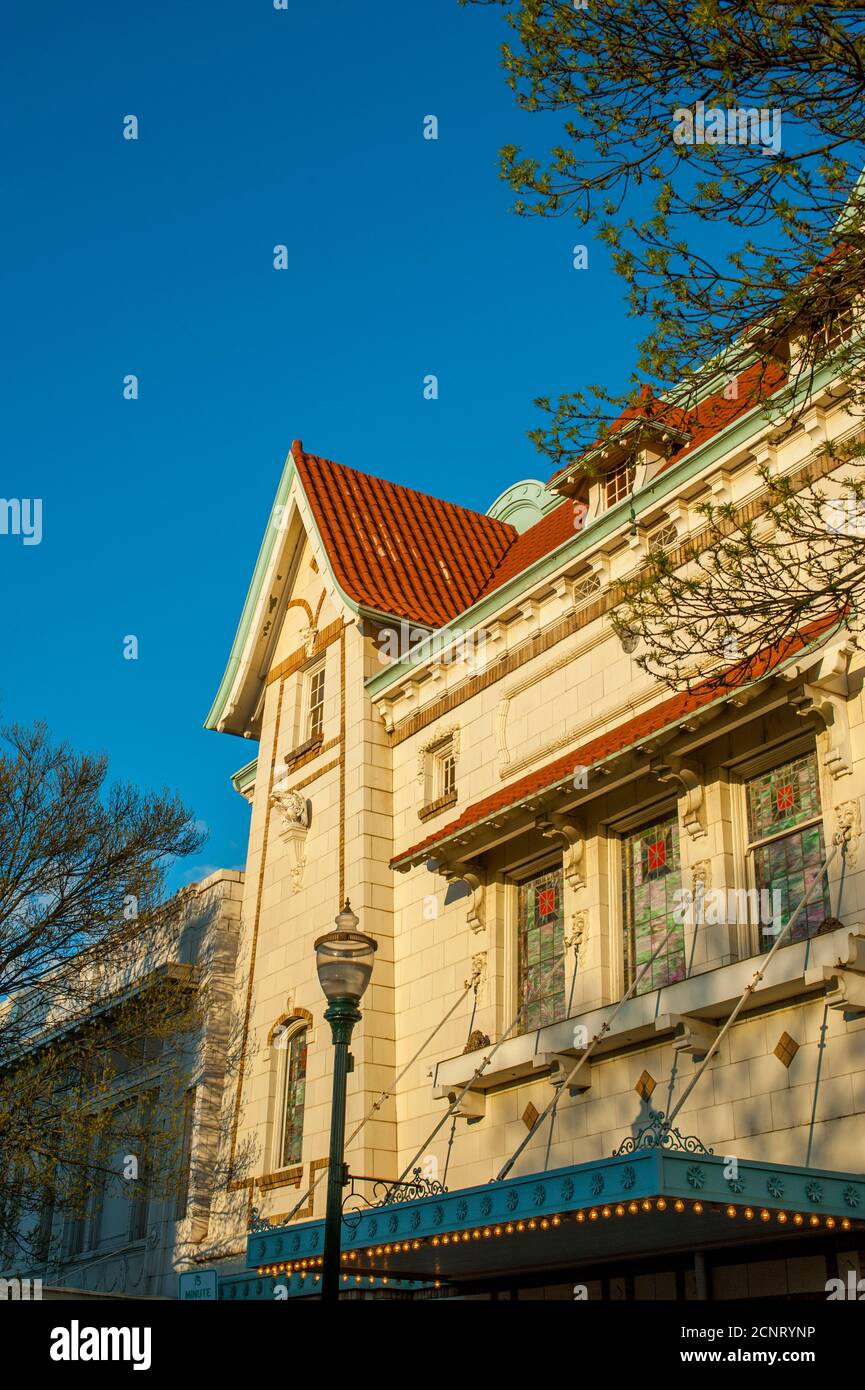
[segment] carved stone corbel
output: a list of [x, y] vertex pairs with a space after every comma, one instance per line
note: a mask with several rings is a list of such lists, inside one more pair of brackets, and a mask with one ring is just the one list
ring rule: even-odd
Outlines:
[[845, 642], [832, 647], [823, 655], [814, 675], [806, 677], [800, 692], [792, 692], [788, 699], [802, 718], [815, 713], [824, 727], [829, 742], [822, 762], [834, 780], [852, 773], [852, 754], [847, 700], [849, 693], [847, 672], [853, 648]]
[[310, 824], [309, 803], [300, 793], [290, 788], [283, 782], [275, 785], [271, 793], [271, 805], [280, 817], [279, 835], [281, 839], [292, 848], [293, 863], [290, 869], [292, 891], [296, 893], [301, 888], [306, 864], [305, 855], [305, 846]]
[[486, 881], [477, 868], [461, 863], [443, 863], [439, 865], [438, 872], [449, 882], [465, 882], [471, 891], [471, 901], [467, 914], [467, 924], [477, 933], [485, 928], [485, 899]]
[[865, 1011], [865, 936], [850, 932], [848, 936], [848, 946], [846, 958], [839, 956], [835, 964], [810, 967], [805, 973], [805, 984], [810, 987], [825, 985], [825, 1002], [830, 1009], [842, 1012], [845, 1016], [860, 1017]]
[[387, 733], [392, 733], [394, 729], [394, 717], [392, 705], [390, 701], [381, 701], [376, 706], [378, 714], [382, 720]]
[[[532, 1059], [533, 1070], [549, 1071], [549, 1082], [555, 1087], [562, 1087], [575, 1068], [577, 1059], [574, 1055], [549, 1052], [539, 1052]], [[570, 1095], [584, 1094], [590, 1090], [592, 1085], [592, 1076], [590, 1066], [585, 1066], [573, 1079], [569, 1089]]]
[[673, 782], [678, 785], [680, 798], [684, 801], [682, 816], [684, 826], [692, 841], [707, 834], [703, 796], [703, 769], [698, 763], [683, 760], [671, 754], [652, 763], [650, 769], [662, 782]]
[[718, 1036], [718, 1028], [707, 1022], [692, 1016], [672, 1014], [658, 1017], [655, 1022], [656, 1031], [667, 1031], [672, 1025], [673, 1031], [672, 1047], [674, 1051], [692, 1056], [696, 1060], [701, 1060], [709, 1051]]
[[865, 1012], [865, 976], [858, 972], [823, 966], [823, 973], [826, 984], [825, 1003], [830, 1009], [857, 1016]]
[[[475, 1120], [482, 1119], [485, 1115], [485, 1108], [486, 1096], [484, 1092], [468, 1090], [462, 1095], [452, 1112], [455, 1116], [469, 1120]], [[454, 1087], [439, 1086], [434, 1088], [433, 1098], [447, 1100], [449, 1106], [453, 1106], [461, 1092]]]
[[539, 827], [544, 837], [552, 839], [559, 837], [564, 841], [563, 868], [564, 877], [572, 889], [576, 890], [586, 886], [585, 866], [585, 827], [578, 817], [552, 815]]
[[838, 965], [846, 969], [865, 974], [865, 936], [851, 931], [848, 935], [848, 943], [847, 956], [843, 960], [839, 958]]

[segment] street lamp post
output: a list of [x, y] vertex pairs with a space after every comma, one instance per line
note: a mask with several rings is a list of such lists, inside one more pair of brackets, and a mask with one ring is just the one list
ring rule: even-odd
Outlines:
[[325, 1017], [330, 1023], [334, 1048], [334, 1066], [322, 1286], [322, 1301], [331, 1305], [339, 1300], [342, 1209], [342, 1194], [347, 1178], [344, 1148], [347, 1078], [352, 1059], [348, 1050], [354, 1026], [361, 1018], [359, 1003], [369, 983], [377, 944], [374, 939], [358, 931], [359, 920], [347, 900], [336, 920], [337, 929], [315, 941], [317, 972], [322, 989], [328, 1001]]

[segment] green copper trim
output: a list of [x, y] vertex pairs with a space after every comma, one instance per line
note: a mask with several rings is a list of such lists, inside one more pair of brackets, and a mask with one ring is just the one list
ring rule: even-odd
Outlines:
[[281, 518], [282, 512], [277, 510], [285, 505], [296, 472], [292, 455], [289, 451], [264, 534], [230, 654], [218, 691], [204, 725], [208, 729], [217, 729], [230, 693], [242, 664], [243, 653], [250, 631], [266, 573], [280, 532], [277, 516]]
[[243, 795], [246, 789], [255, 781], [257, 773], [257, 765], [258, 759], [256, 757], [235, 772], [230, 779], [233, 787], [239, 794]]
[[[243, 664], [244, 655], [277, 539], [280, 534], [283, 514], [296, 474], [293, 455], [289, 452], [270, 514], [264, 537], [262, 541], [227, 664], [216, 696], [204, 724], [205, 729], [217, 730], [233, 687]], [[403, 621], [399, 616], [378, 611], [369, 606], [359, 604], [347, 595], [334, 574], [326, 548], [323, 544], [307, 497], [311, 537], [316, 540], [327, 567], [327, 572], [341, 600], [351, 613], [397, 624]], [[424, 627], [419, 623], [413, 623], [417, 628]]]

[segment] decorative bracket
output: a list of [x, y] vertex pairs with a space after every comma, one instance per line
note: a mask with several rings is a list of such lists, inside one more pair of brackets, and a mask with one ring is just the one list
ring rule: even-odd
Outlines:
[[563, 870], [565, 879], [574, 891], [586, 886], [585, 865], [585, 829], [581, 820], [572, 816], [551, 815], [538, 822], [538, 827], [545, 838], [561, 837], [565, 843], [565, 849], [563, 857]]
[[[813, 676], [805, 679], [802, 688], [789, 696], [790, 702], [802, 718], [814, 714], [819, 718], [827, 734], [828, 744], [823, 761], [828, 772], [836, 779], [852, 773], [852, 754], [847, 700], [849, 695], [848, 670], [853, 649], [848, 642], [840, 642], [824, 653]], [[800, 677], [805, 673], [798, 667], [793, 669], [788, 679]]]
[[834, 965], [814, 966], [805, 973], [806, 985], [826, 984], [825, 1001], [829, 1008], [849, 1014], [858, 1015], [865, 1010], [865, 936], [851, 932], [848, 936], [848, 947], [846, 959], [839, 958]]
[[[549, 1082], [554, 1086], [561, 1087], [576, 1066], [577, 1056], [550, 1052], [539, 1052], [532, 1058], [532, 1065], [535, 1070], [550, 1070]], [[574, 1078], [569, 1089], [571, 1095], [582, 1094], [590, 1090], [592, 1085], [591, 1067], [585, 1066]]]
[[693, 841], [706, 835], [705, 812], [703, 801], [703, 768], [697, 763], [684, 760], [673, 755], [651, 762], [650, 769], [662, 782], [676, 782], [680, 790], [679, 795], [684, 800], [683, 817], [683, 825]]
[[280, 837], [291, 847], [293, 854], [293, 863], [290, 870], [292, 891], [296, 893], [301, 888], [306, 865], [305, 854], [305, 847], [310, 825], [310, 806], [308, 801], [298, 792], [289, 788], [283, 781], [274, 786], [270, 796], [271, 805], [281, 816]]
[[[453, 1112], [458, 1117], [475, 1120], [485, 1117], [486, 1101], [486, 1092], [466, 1090]], [[447, 1100], [449, 1105], [453, 1105], [460, 1091], [453, 1087], [439, 1086], [434, 1089], [433, 1098]]]
[[379, 701], [376, 707], [387, 733], [392, 733], [395, 725], [392, 701]]
[[477, 933], [485, 928], [485, 900], [486, 882], [480, 872], [475, 868], [463, 863], [452, 863], [440, 862], [437, 871], [449, 882], [465, 882], [471, 891], [471, 900], [466, 919], [469, 926]]
[[636, 1135], [627, 1136], [613, 1153], [613, 1157], [634, 1153], [642, 1149], [659, 1149], [705, 1155], [710, 1155], [715, 1151], [706, 1147], [697, 1136], [684, 1136], [666, 1120], [664, 1112], [653, 1112], [647, 1125]]
[[846, 1015], [850, 1014], [857, 1015], [865, 1012], [865, 976], [858, 972], [823, 966], [822, 973], [827, 985], [824, 1001], [830, 1009], [841, 1011]]
[[705, 1021], [692, 1016], [671, 1014], [658, 1017], [655, 1022], [656, 1031], [668, 1031], [671, 1026], [673, 1030], [672, 1048], [674, 1052], [680, 1052], [691, 1056], [698, 1061], [704, 1058], [717, 1038], [718, 1029]]

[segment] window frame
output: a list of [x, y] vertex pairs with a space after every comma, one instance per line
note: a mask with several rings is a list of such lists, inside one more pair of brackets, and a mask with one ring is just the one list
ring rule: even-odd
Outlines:
[[[305, 1018], [286, 1022], [281, 1036], [285, 1036], [285, 1043], [277, 1048], [278, 1060], [276, 1072], [275, 1103], [273, 1117], [269, 1171], [273, 1174], [302, 1164], [305, 1124], [301, 1126], [301, 1157], [288, 1163], [283, 1161], [286, 1122], [286, 1108], [290, 1078], [290, 1060], [292, 1045], [297, 1037], [306, 1033], [307, 1056], [310, 1043], [311, 1026]], [[308, 1064], [304, 1069], [304, 1084], [308, 1078]], [[304, 1123], [305, 1121], [306, 1099], [304, 1095]]]
[[457, 755], [452, 735], [438, 747], [431, 751], [431, 800], [438, 801], [457, 796], [456, 770], [457, 766]]
[[[669, 820], [675, 822], [678, 834], [679, 864], [680, 877], [684, 879], [686, 868], [684, 852], [687, 838], [680, 818], [678, 800], [672, 801], [668, 799], [646, 807], [617, 821], [613, 827], [615, 846], [615, 892], [617, 928], [616, 935], [618, 958], [619, 1000], [631, 987], [634, 981], [627, 979], [627, 954], [625, 948], [626, 911], [625, 907], [626, 871], [624, 848], [626, 839], [662, 821]], [[685, 958], [685, 972], [683, 979], [689, 978], [689, 948], [692, 943], [689, 939], [687, 922], [683, 922], [682, 929]], [[670, 987], [675, 981], [662, 985], [650, 985], [631, 997], [642, 997]], [[635, 961], [634, 978], [640, 972]]]
[[[302, 743], [315, 742], [323, 739], [324, 727], [324, 714], [326, 687], [326, 658], [322, 657], [303, 672], [303, 694], [301, 728]], [[314, 702], [314, 697], [316, 682], [320, 677], [320, 699]], [[318, 727], [313, 728], [313, 719], [316, 714]]]
[[[611, 468], [603, 477], [602, 482], [603, 488], [604, 510], [610, 510], [633, 493], [636, 474], [636, 468], [634, 464], [626, 460]], [[611, 487], [615, 487], [616, 495], [611, 498], [610, 491]], [[618, 484], [622, 478], [625, 486], [620, 490]]]
[[[824, 857], [831, 840], [827, 817], [821, 761], [814, 737], [808, 735], [781, 741], [758, 755], [739, 762], [731, 772], [736, 781], [734, 830], [737, 848], [737, 878], [741, 867], [741, 884], [748, 890], [758, 890], [755, 850], [771, 843], [785, 839], [817, 825], [822, 826]], [[748, 783], [786, 763], [797, 761], [809, 755], [815, 760], [818, 793], [820, 800], [820, 814], [809, 818], [794, 826], [758, 840], [752, 840], [748, 801]], [[763, 954], [770, 949], [776, 937], [763, 935], [760, 921], [739, 925], [740, 947], [745, 947], [743, 954], [747, 957]], [[832, 889], [831, 878], [826, 874], [824, 884], [831, 916]], [[784, 939], [786, 945], [798, 944], [788, 938]], [[812, 940], [816, 937], [809, 937], [802, 940]]]
[[[564, 921], [563, 934], [567, 935], [567, 883], [564, 873], [563, 854], [554, 851], [539, 854], [507, 871], [505, 908], [507, 928], [505, 936], [506, 948], [504, 966], [507, 983], [507, 1018], [510, 1023], [522, 1002], [521, 993], [519, 939], [520, 928], [519, 911], [519, 889], [537, 877], [556, 871], [562, 876], [562, 913]], [[518, 1036], [535, 1033], [544, 1028], [556, 1026], [552, 1023], [530, 1027], [525, 1019], [520, 1019]], [[565, 968], [563, 1008], [567, 1009], [568, 995], [568, 976]], [[563, 967], [567, 964], [568, 951], [566, 947], [562, 954]], [[565, 1014], [557, 1023], [567, 1021]]]

